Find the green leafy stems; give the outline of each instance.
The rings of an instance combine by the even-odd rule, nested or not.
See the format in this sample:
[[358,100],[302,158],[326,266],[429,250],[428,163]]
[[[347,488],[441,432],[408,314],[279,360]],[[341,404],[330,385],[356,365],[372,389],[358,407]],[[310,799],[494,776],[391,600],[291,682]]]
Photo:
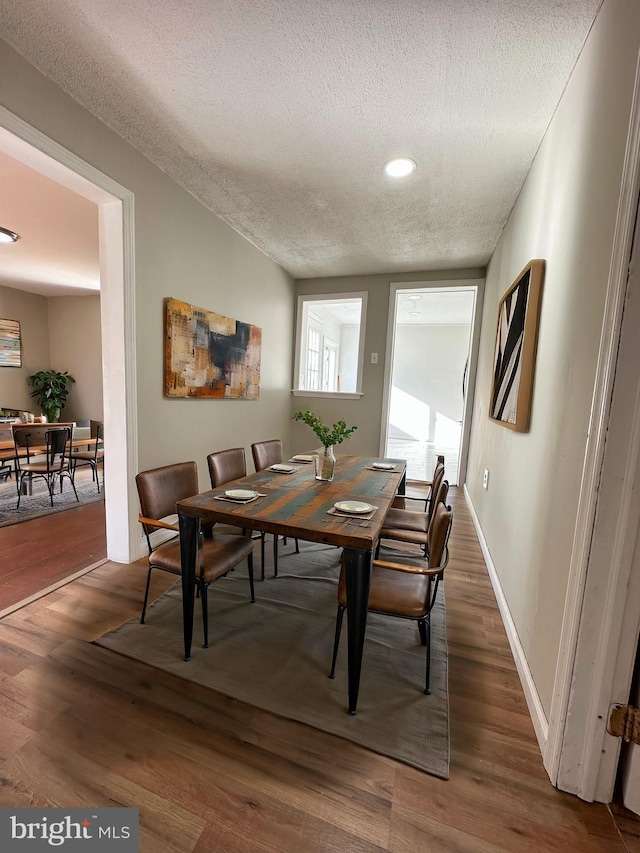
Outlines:
[[303,412],[299,411],[293,415],[293,420],[301,421],[311,428],[324,446],[327,447],[341,443],[350,436],[357,428],[357,426],[347,427],[345,420],[341,419],[330,428],[325,425],[320,418],[310,411]]
[[54,423],[58,422],[69,393],[66,385],[76,381],[68,372],[48,371],[43,370],[29,376],[28,380],[33,387],[32,397],[37,397],[39,406],[49,422]]

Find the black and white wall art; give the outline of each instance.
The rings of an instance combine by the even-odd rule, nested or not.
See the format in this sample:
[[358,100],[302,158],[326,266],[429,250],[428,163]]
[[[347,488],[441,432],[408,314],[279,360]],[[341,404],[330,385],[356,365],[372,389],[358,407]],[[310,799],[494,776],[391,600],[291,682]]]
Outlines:
[[489,416],[495,422],[514,430],[524,432],[529,429],[534,370],[544,271],[544,260],[532,260],[525,267],[501,299],[498,312],[498,321],[493,366],[493,377]]

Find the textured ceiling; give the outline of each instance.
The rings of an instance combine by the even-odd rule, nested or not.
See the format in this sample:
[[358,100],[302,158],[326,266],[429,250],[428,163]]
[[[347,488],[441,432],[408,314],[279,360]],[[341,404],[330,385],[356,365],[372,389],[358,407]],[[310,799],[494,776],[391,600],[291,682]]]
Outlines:
[[[488,262],[602,0],[246,0],[55,0],[0,0],[0,32],[22,55],[297,278],[483,266]],[[412,157],[418,165],[414,178],[393,182],[381,173],[385,160],[399,155]]]

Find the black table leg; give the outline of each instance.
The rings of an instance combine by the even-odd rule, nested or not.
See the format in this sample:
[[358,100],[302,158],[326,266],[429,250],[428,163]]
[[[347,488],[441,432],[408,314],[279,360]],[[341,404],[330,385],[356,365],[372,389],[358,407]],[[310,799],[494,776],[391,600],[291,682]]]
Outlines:
[[356,715],[362,659],[368,609],[369,590],[370,586],[373,552],[346,548],[343,553],[344,558],[347,599],[348,631],[348,674],[349,714]]
[[185,661],[191,660],[191,651],[194,615],[195,578],[199,531],[200,524],[198,518],[179,515],[180,541],[183,616],[184,646],[184,657]]

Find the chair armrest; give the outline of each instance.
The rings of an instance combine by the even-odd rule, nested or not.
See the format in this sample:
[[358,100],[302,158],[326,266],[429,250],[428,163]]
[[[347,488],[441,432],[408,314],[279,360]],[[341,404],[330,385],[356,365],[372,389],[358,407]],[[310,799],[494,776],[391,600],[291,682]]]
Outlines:
[[373,560],[373,566],[401,572],[416,574],[427,576],[435,576],[441,574],[443,570],[444,566],[429,568],[425,567],[425,569],[404,564],[379,560]]
[[140,515],[139,516],[139,522],[150,526],[154,526],[159,528],[163,528],[179,532],[179,525],[173,524],[159,520],[150,518]]

